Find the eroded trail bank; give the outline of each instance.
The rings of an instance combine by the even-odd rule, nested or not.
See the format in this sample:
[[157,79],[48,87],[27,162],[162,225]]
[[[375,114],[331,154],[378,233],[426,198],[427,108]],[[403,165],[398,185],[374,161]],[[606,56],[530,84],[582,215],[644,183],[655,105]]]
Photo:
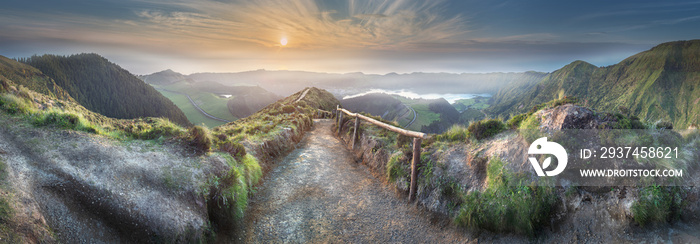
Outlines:
[[282,160],[266,177],[251,201],[249,210],[245,219],[245,228],[234,241],[243,241],[250,243],[289,242],[297,243],[312,242],[322,242],[383,243],[390,242],[413,243],[448,243],[469,241],[469,237],[440,221],[431,221],[433,218],[396,195],[393,190],[372,175],[366,167],[355,162],[351,154],[330,134],[331,120],[317,120],[313,130],[304,138],[299,147]]

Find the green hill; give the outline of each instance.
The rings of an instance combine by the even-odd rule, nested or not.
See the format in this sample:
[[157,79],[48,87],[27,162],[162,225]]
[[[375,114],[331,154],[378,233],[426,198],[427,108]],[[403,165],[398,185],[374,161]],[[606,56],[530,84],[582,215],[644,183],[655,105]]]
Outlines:
[[163,71],[158,72],[148,75],[142,75],[136,76],[141,79],[145,82],[149,84],[158,85],[167,85],[175,83],[180,81],[184,81],[193,82],[192,80],[177,72],[168,69]]
[[397,98],[391,95],[380,93],[371,93],[362,96],[344,99],[340,102],[342,106],[352,111],[360,111],[368,113],[375,116],[379,116],[386,120],[390,121],[395,120],[403,126],[407,124],[413,119],[413,112]]
[[96,54],[80,54],[68,56],[59,56],[53,55],[33,56],[29,58],[19,60],[34,67],[49,77],[79,103],[90,110],[114,118],[164,117],[176,123],[183,125],[190,125],[190,123],[182,112],[170,101],[150,86],[119,66]]
[[16,84],[21,85],[35,91],[46,95],[64,100],[73,100],[68,93],[54,82],[51,78],[45,75],[39,70],[30,66],[7,58],[3,56],[0,56],[0,79],[6,79],[11,80]]
[[[344,107],[352,111],[363,112],[382,117],[384,120],[395,121],[402,126],[410,125],[406,129],[419,131],[427,133],[442,133],[454,124],[460,123],[460,113],[448,102],[444,99],[412,99],[395,95],[391,95],[380,93],[372,93],[362,96],[344,99],[340,102]],[[414,110],[416,117],[414,121]]]
[[576,61],[547,75],[543,80],[535,85],[525,86],[520,90],[509,87],[504,88],[492,98],[494,105],[486,110],[491,116],[504,115],[510,116],[527,111],[535,105],[566,96],[577,97],[582,105],[591,107],[597,110],[615,112],[622,110],[650,122],[669,121],[679,128],[684,128],[700,122],[700,39],[689,41],[678,41],[661,44],[649,50],[632,56],[612,66],[600,67],[581,61]]
[[197,81],[171,70],[166,70],[151,74],[139,76],[140,79],[156,88],[159,92],[175,103],[185,114],[191,122],[198,125],[203,123],[212,128],[224,124],[224,122],[212,119],[204,115],[198,110],[194,106],[186,96],[189,95],[196,104],[203,110],[212,115],[225,120],[233,121],[253,114],[268,105],[282,98],[277,95],[270,92],[258,86],[227,86],[217,82],[209,81]]

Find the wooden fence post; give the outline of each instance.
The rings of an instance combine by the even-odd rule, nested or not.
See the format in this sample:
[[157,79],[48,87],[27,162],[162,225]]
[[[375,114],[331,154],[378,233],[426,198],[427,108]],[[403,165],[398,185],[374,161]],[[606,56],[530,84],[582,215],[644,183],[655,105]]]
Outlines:
[[338,121],[338,136],[341,137],[341,130],[342,126],[343,112],[341,111],[339,112]]
[[358,130],[360,122],[359,120],[360,120],[359,116],[356,116],[355,119],[354,129],[353,138],[352,148],[355,149],[356,146],[355,146],[358,139],[359,133],[358,135]]
[[409,196],[409,202],[413,202],[415,200],[417,187],[417,182],[418,178],[417,173],[418,173],[417,168],[420,163],[421,145],[421,139],[419,138],[414,138],[413,141],[413,155],[411,167],[411,178]]

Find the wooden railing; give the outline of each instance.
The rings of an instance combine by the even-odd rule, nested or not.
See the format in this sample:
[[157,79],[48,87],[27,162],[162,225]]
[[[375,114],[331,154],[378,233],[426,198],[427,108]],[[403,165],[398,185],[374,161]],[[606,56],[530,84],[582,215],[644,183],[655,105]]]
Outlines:
[[417,187],[417,165],[420,164],[421,145],[422,139],[427,139],[427,134],[420,132],[412,131],[396,127],[376,120],[358,113],[354,113],[336,106],[336,118],[338,126],[338,134],[340,137],[342,126],[343,114],[347,114],[348,116],[355,117],[354,126],[354,130],[352,140],[352,148],[355,149],[359,134],[358,133],[359,124],[361,119],[385,129],[407,136],[413,137],[413,154],[411,166],[411,178],[409,194],[409,202],[414,201]]

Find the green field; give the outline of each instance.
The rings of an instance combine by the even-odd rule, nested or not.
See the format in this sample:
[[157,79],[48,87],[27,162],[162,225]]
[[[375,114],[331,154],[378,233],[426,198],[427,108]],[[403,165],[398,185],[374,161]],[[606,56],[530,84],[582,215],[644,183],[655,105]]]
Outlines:
[[190,94],[191,98],[198,104],[198,106],[208,113],[216,117],[231,121],[238,119],[229,112],[227,105],[228,99],[221,97],[211,93],[205,92],[195,92]]
[[[193,106],[189,100],[185,95],[181,94],[174,93],[161,90],[158,90],[160,93],[172,101],[177,107],[181,109],[189,121],[194,124],[197,125],[205,124],[207,127],[212,128],[224,124],[224,122],[219,121],[211,119],[207,117],[202,114]],[[202,106],[203,109],[209,113],[211,113],[204,106]],[[196,100],[194,96],[192,100]],[[211,114],[217,116],[219,115]],[[229,114],[231,117],[233,116]]]
[[[232,115],[228,109],[227,103],[230,98],[223,98],[213,93],[201,90],[191,84],[184,82],[178,82],[167,85],[151,85],[154,87],[162,94],[175,103],[183,112],[187,118],[191,122],[196,125],[204,124],[211,128],[224,124],[223,122],[209,118],[200,113],[190,102],[185,95],[176,93],[177,92],[188,94],[197,105],[202,109],[213,116],[230,121],[236,121],[238,118]],[[159,89],[162,89],[175,92],[168,92]]]
[[472,109],[480,110],[489,107],[488,100],[488,98],[482,97],[473,97],[475,98],[465,99],[460,99],[456,101],[452,105],[460,112],[462,112],[466,110],[471,108]]
[[434,112],[429,109],[428,104],[422,103],[415,103],[413,104],[408,104],[417,112],[417,119],[412,125],[407,128],[411,130],[420,131],[421,127],[425,125],[426,126],[430,125],[434,121],[440,120],[440,115]]
[[[399,96],[395,96],[397,99],[413,108],[416,112],[417,116],[416,120],[407,129],[416,131],[420,131],[421,127],[430,125],[434,121],[440,120],[440,115],[430,110],[428,104],[429,102],[424,100],[418,99],[415,100]],[[406,116],[406,118],[398,121],[402,126],[406,124],[412,120],[414,116]]]

